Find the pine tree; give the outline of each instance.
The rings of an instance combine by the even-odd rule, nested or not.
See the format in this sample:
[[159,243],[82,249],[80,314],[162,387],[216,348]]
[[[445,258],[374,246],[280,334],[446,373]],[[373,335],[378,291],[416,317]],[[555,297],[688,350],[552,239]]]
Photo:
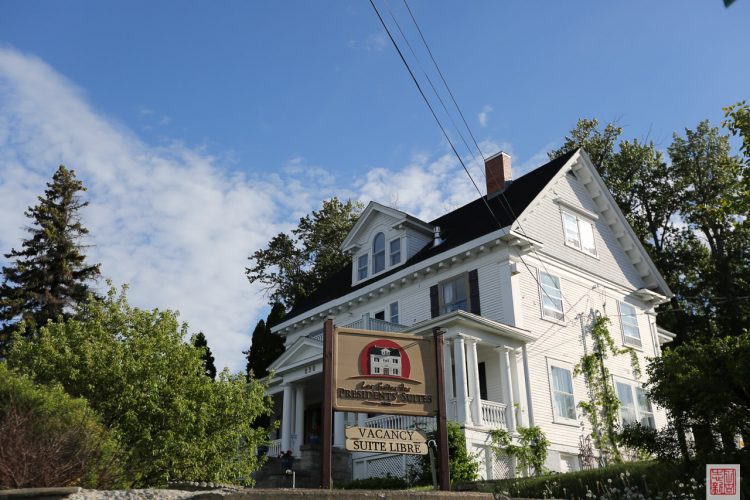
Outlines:
[[284,352],[284,345],[283,338],[279,335],[272,333],[272,328],[283,320],[286,313],[284,306],[280,303],[275,303],[266,320],[260,320],[253,331],[250,350],[244,352],[247,356],[247,373],[249,379],[251,373],[257,378],[265,377],[268,374],[267,367]]
[[55,173],[43,196],[38,197],[39,203],[26,211],[25,215],[33,221],[27,229],[31,237],[23,241],[21,250],[12,249],[5,257],[12,262],[2,269],[3,282],[0,286],[0,348],[6,343],[12,331],[16,330],[20,321],[25,321],[27,335],[50,320],[69,316],[76,304],[85,300],[91,291],[89,283],[100,276],[100,264],[89,265],[85,262],[84,247],[80,241],[89,231],[80,222],[79,210],[89,204],[82,202],[78,193],[86,190],[81,181],[76,179],[74,171],[61,165]]
[[212,379],[215,379],[217,371],[215,365],[215,359],[208,345],[207,340],[203,332],[200,332],[193,337],[193,344],[195,348],[201,351],[201,357],[206,375]]

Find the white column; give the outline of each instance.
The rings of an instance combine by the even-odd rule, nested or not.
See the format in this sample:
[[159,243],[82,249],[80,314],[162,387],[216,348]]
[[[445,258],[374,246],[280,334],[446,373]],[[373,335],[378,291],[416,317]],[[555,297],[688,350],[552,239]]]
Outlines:
[[304,392],[304,388],[302,384],[298,384],[295,388],[295,409],[294,432],[295,437],[294,450],[293,449],[295,456],[301,456],[301,451],[300,449],[303,443],[304,433],[304,411],[305,405]]
[[456,403],[454,385],[453,368],[451,354],[451,344],[452,340],[444,337],[443,351],[445,390],[445,396],[446,416],[448,420],[457,420],[457,417],[455,407]]
[[334,440],[333,447],[344,448],[345,446],[345,412],[334,411]]
[[522,361],[519,360],[520,353],[518,349],[513,349],[510,353],[510,360],[514,401],[517,403],[516,422],[521,426],[528,427],[527,405],[525,403],[526,396],[524,374],[522,370]]
[[460,425],[465,425],[468,421],[469,412],[468,403],[466,373],[466,361],[464,349],[464,338],[460,335],[455,337],[453,345],[454,349],[454,357],[456,380],[455,387],[455,391],[457,403],[457,419]]
[[506,426],[509,431],[515,431],[515,410],[512,383],[512,371],[510,365],[509,352],[510,348],[502,347],[495,348],[499,352],[499,357],[501,373],[501,378],[504,401],[506,405]]
[[283,385],[282,421],[281,426],[282,431],[281,440],[281,451],[284,452],[291,449],[292,417],[293,419],[292,406],[292,386],[287,383]]
[[483,420],[481,412],[481,400],[479,378],[477,352],[477,343],[478,339],[472,337],[467,339],[467,369],[469,376],[469,383],[470,395],[473,399],[471,405],[472,419],[475,425],[479,426],[483,425]]
[[365,413],[357,413],[357,426],[360,427],[364,427],[367,416],[367,414]]
[[535,424],[533,408],[533,401],[531,393],[531,388],[529,371],[528,354],[525,343],[521,349],[523,365],[523,376],[525,384],[525,394],[527,407],[528,421],[528,425],[533,427]]

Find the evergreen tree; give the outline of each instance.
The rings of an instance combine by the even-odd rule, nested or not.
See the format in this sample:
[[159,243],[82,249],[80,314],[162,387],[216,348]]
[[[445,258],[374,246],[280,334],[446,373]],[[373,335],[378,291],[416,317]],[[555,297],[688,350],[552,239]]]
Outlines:
[[215,359],[208,345],[207,340],[203,332],[200,332],[192,338],[192,342],[194,347],[200,351],[200,355],[204,365],[205,374],[212,379],[216,378],[217,371],[215,365]]
[[2,269],[3,282],[0,286],[0,349],[6,343],[12,331],[16,331],[19,321],[25,321],[27,336],[51,320],[68,317],[76,305],[84,301],[90,292],[89,283],[100,276],[100,264],[89,265],[85,262],[84,247],[79,241],[89,232],[80,222],[79,210],[89,203],[81,201],[79,193],[86,190],[81,181],[76,178],[74,172],[61,165],[55,173],[43,196],[38,197],[39,203],[26,211],[25,215],[33,221],[27,229],[31,237],[23,241],[21,250],[12,249],[5,257],[12,262]]
[[282,304],[276,303],[270,312],[266,320],[260,320],[253,331],[250,349],[244,353],[247,354],[247,373],[249,379],[251,373],[257,378],[265,377],[268,374],[267,367],[284,352],[284,344],[283,339],[280,335],[272,333],[271,329],[282,321],[285,315],[285,310]]

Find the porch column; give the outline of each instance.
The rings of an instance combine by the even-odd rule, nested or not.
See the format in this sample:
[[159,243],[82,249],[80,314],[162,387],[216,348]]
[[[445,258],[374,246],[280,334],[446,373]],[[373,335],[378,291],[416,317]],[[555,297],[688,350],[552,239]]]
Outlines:
[[479,378],[477,354],[477,343],[479,339],[472,337],[467,337],[467,368],[469,376],[469,382],[470,396],[473,398],[471,404],[471,410],[473,423],[478,426],[483,426],[483,420],[481,410],[481,400]]
[[469,412],[467,391],[466,368],[466,361],[464,347],[464,341],[463,336],[459,335],[453,339],[455,371],[456,378],[455,385],[455,392],[457,405],[457,419],[460,425],[465,425],[468,421]]
[[301,383],[296,385],[295,390],[295,412],[294,433],[295,437],[294,448],[294,452],[295,456],[301,456],[301,448],[304,438],[304,409],[305,405],[304,392],[304,388]]
[[506,424],[508,431],[515,432],[515,404],[512,385],[512,370],[510,364],[510,359],[509,352],[511,348],[502,346],[496,348],[499,354],[499,358],[501,374],[501,378],[504,402],[506,405]]
[[448,420],[451,420],[457,418],[453,413],[453,406],[452,401],[454,401],[456,396],[453,387],[453,371],[451,357],[451,339],[443,339],[443,366],[444,368],[443,373],[445,380],[445,393],[446,409]]
[[365,413],[357,413],[357,426],[360,427],[364,427],[367,416],[367,414]]
[[334,440],[333,445],[334,447],[343,448],[345,447],[345,412],[334,411]]
[[518,349],[513,349],[510,354],[510,359],[512,378],[513,394],[514,400],[517,404],[517,410],[516,421],[520,426],[529,427],[526,399],[525,376],[524,376],[522,360],[519,362],[519,357],[521,354]]
[[282,421],[281,426],[282,433],[281,434],[281,451],[284,452],[291,449],[292,417],[293,419],[292,406],[292,387],[289,383],[285,383],[283,386]]

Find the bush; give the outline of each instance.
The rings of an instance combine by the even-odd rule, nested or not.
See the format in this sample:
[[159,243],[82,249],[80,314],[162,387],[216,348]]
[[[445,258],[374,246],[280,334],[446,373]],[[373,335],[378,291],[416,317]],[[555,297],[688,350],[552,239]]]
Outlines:
[[[479,463],[474,455],[468,452],[466,448],[466,441],[460,426],[454,422],[448,422],[447,428],[448,432],[448,438],[450,479],[452,484],[459,481],[473,481],[479,478]],[[419,478],[419,483],[424,484],[432,484],[432,475],[429,454],[422,456],[421,476]],[[433,431],[428,434],[428,441],[433,439],[437,441],[437,431]],[[435,453],[435,462],[436,471],[439,471],[439,454]]]
[[15,488],[77,485],[94,488],[106,488],[118,485],[122,473],[118,459],[121,454],[116,441],[105,429],[85,400],[73,398],[66,394],[60,386],[49,386],[37,385],[28,378],[11,371],[4,362],[0,362],[0,488]]
[[[580,500],[595,498],[606,500],[633,498],[701,498],[705,496],[705,463],[696,463],[687,468],[682,464],[648,461],[621,463],[596,469],[544,476],[473,483],[473,489],[480,491],[489,491],[514,497],[535,498],[561,498]],[[746,452],[745,456],[715,457],[715,463],[740,463],[743,473],[750,464]],[[750,493],[744,476],[741,486],[744,496]]]
[[648,427],[644,427],[639,422],[634,425],[626,426],[617,436],[618,443],[626,447],[637,451],[640,458],[656,458],[661,461],[675,461],[681,457],[679,443],[676,431],[673,426],[669,425],[662,429],[658,430]]
[[354,480],[341,488],[343,489],[382,490],[395,490],[406,489],[410,486],[405,479],[388,475],[384,477],[377,477]]
[[127,453],[125,460],[129,483],[131,487],[159,486],[171,481],[204,481],[230,483],[251,479],[251,474],[261,464],[255,449],[268,439],[267,430],[252,426],[255,418],[271,412],[270,401],[265,395],[264,386],[253,379],[248,382],[243,374],[229,374],[225,369],[216,381],[206,376],[200,353],[187,341],[187,324],[180,325],[175,312],[143,310],[129,306],[124,290],[119,296],[112,288],[103,300],[92,299],[78,308],[74,317],[65,321],[51,322],[41,328],[32,339],[15,336],[8,355],[8,365],[42,383],[59,383],[72,396],[85,398],[109,429],[114,431]]

